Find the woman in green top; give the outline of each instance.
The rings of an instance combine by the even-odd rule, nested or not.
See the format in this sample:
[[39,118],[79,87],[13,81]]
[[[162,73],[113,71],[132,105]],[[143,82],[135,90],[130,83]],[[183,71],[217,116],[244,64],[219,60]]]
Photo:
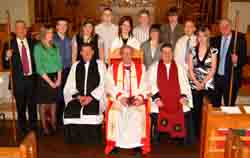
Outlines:
[[[37,72],[39,74],[38,85],[37,103],[41,105],[40,108],[40,114],[42,122],[43,129],[45,135],[49,135],[49,125],[50,124],[54,131],[55,130],[56,130],[56,100],[58,93],[58,89],[61,83],[61,76],[62,64],[60,58],[59,52],[59,48],[53,43],[53,28],[49,26],[44,26],[44,27],[41,31],[41,36],[40,34],[41,41],[35,46],[34,51],[35,55],[35,60]],[[47,125],[46,118],[48,116],[50,116],[50,118]]]

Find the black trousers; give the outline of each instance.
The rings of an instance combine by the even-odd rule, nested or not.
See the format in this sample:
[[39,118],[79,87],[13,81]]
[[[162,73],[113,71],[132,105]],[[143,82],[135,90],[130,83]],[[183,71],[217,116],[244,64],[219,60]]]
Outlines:
[[63,90],[67,80],[70,69],[71,68],[65,68],[62,72],[61,86],[60,87],[59,92],[59,96],[58,94],[56,105],[57,103],[57,120],[59,125],[63,125],[63,113],[65,108],[65,104],[64,99]]
[[194,107],[193,110],[193,115],[195,131],[197,137],[201,136],[200,135],[200,132],[202,116],[203,100],[203,99],[205,96],[208,97],[208,98],[213,105],[214,105],[215,100],[215,96],[216,94],[214,90],[210,89],[208,90],[203,90],[199,91],[195,90],[192,90],[193,102]]
[[229,103],[229,97],[230,85],[226,83],[225,78],[224,76],[216,75],[215,80],[215,89],[216,93],[215,102],[215,106],[217,106],[217,107],[221,106],[222,98],[223,97],[224,102],[225,106],[234,106],[236,101],[239,87],[239,85],[238,81],[236,81],[233,83],[232,90],[232,96],[230,105]]
[[[186,137],[184,139],[184,144],[188,145],[189,144],[194,144],[196,140],[195,137],[194,125],[193,120],[192,111],[189,111],[184,113],[184,117],[186,132]],[[158,113],[152,113],[150,114],[151,118],[151,140],[156,143],[159,142],[160,138],[160,136],[157,125],[158,121]]]
[[[35,129],[37,128],[37,106],[35,100],[35,80],[33,76],[31,77],[24,77],[24,79],[22,83],[24,88],[23,91],[16,91],[14,95],[15,95],[17,112],[18,125],[19,129],[24,132],[28,129],[26,128]],[[26,111],[27,107],[28,109],[29,124],[27,124]]]

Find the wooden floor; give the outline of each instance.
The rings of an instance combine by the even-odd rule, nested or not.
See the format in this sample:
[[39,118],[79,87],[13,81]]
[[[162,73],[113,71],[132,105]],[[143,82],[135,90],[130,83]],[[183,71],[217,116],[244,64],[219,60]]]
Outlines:
[[[61,129],[53,136],[46,136],[38,135],[38,148],[39,158],[133,158],[135,153],[131,150],[121,150],[117,157],[104,156],[104,144],[96,145],[94,146],[65,144],[63,137],[63,130]],[[165,140],[161,140],[163,141],[158,145],[152,145],[152,152],[145,158],[198,158],[198,145],[188,146],[179,146],[171,144],[167,144]],[[0,129],[0,142],[0,146],[13,146],[18,145],[21,140],[19,139],[17,143],[14,143],[11,132],[11,130],[5,127],[4,129]],[[0,121],[0,128],[3,125]]]

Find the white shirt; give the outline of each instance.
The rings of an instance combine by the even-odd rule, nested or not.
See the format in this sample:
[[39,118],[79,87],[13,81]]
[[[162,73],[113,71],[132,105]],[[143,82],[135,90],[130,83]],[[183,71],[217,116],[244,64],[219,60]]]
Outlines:
[[170,66],[170,64],[165,64],[166,70],[167,75],[166,73],[167,76],[167,79],[169,79]]
[[21,59],[22,57],[22,41],[23,41],[24,46],[25,46],[28,59],[29,67],[30,72],[27,74],[24,75],[28,76],[32,74],[32,69],[31,56],[29,47],[27,39],[25,38],[22,40],[19,38],[16,38],[17,42],[20,55]]
[[85,63],[84,67],[85,65],[85,75],[84,88],[84,95],[88,94],[87,93],[87,83],[88,75],[89,61],[86,63]]
[[139,42],[141,44],[147,40],[149,39],[149,27],[144,28],[140,26],[138,26],[134,28],[133,33],[134,36]]
[[[112,43],[110,50],[112,52],[117,49],[122,47],[123,46],[123,42],[121,38],[120,37],[116,37]],[[128,45],[135,49],[139,50],[140,48],[140,44],[138,40],[134,37],[130,37],[127,42],[127,46]]]
[[[184,69],[181,65],[177,64],[178,74],[180,89],[180,93],[186,95],[188,100],[188,106],[183,105],[183,112],[188,112],[193,106],[193,101],[192,96],[191,89],[186,71]],[[153,93],[151,94],[155,94],[159,91],[157,83],[158,62],[151,65],[147,72],[148,80],[148,89]],[[159,109],[155,102],[152,102],[151,112],[159,113]],[[166,64],[167,74],[169,77],[170,64]]]
[[104,51],[105,61],[109,60],[108,59],[109,49],[110,48],[113,41],[118,34],[118,27],[116,25],[112,24],[109,24],[101,23],[95,27],[95,32],[103,39],[104,43]]
[[187,42],[189,38],[190,38],[190,49],[196,46],[197,42],[196,41],[197,39],[195,35],[193,35],[190,37],[189,36],[185,35],[183,36],[177,41],[174,52],[174,58],[176,63],[184,66],[186,69],[187,70],[186,54],[187,48],[186,49],[187,45]]
[[156,51],[156,48],[151,46],[151,55],[153,59]]

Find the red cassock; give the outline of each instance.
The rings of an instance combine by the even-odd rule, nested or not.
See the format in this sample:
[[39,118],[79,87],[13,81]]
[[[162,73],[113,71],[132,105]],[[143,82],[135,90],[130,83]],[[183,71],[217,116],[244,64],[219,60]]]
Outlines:
[[164,105],[164,106],[159,109],[158,128],[159,132],[165,132],[169,133],[172,138],[181,138],[185,137],[186,133],[186,131],[184,123],[184,114],[182,106],[179,101],[181,97],[179,81],[178,76],[178,71],[176,63],[173,61],[171,64],[169,72],[169,78],[167,78],[167,73],[165,64],[161,60],[158,65],[157,80],[158,87],[161,99]]

